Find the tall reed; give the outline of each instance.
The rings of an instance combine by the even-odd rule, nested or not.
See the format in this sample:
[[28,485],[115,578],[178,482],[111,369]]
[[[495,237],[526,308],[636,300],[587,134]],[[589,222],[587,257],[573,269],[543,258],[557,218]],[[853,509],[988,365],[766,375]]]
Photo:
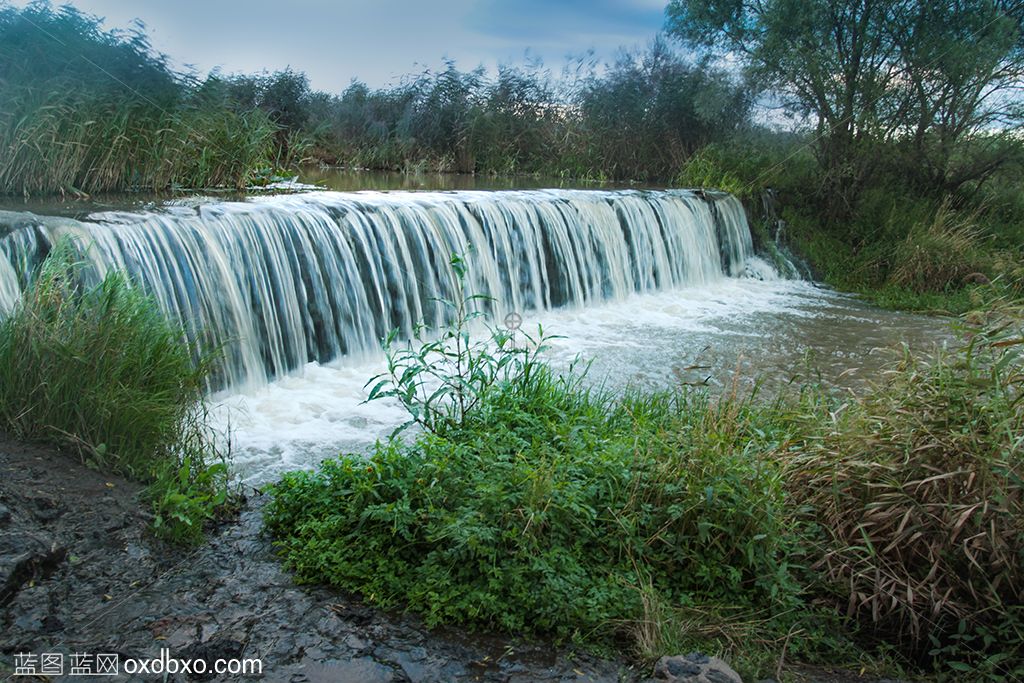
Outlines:
[[22,439],[50,443],[80,455],[86,464],[148,483],[147,496],[154,505],[158,532],[177,541],[196,541],[202,536],[202,522],[228,501],[227,470],[214,435],[206,423],[205,385],[214,356],[195,352],[178,327],[165,319],[155,302],[120,273],[111,273],[93,286],[83,284],[81,269],[70,241],[59,242],[13,312],[0,323],[0,430]]

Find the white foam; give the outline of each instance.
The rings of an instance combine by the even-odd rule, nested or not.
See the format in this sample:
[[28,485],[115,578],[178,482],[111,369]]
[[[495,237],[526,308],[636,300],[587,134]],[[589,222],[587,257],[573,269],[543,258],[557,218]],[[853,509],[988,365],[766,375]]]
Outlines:
[[[714,340],[754,352],[762,343],[757,320],[811,317],[843,302],[833,294],[806,282],[728,279],[712,285],[630,297],[622,301],[572,310],[551,311],[541,314],[524,312],[523,332],[534,333],[539,323],[547,334],[561,336],[552,340],[548,359],[557,366],[566,367],[576,357],[594,361],[591,380],[613,386],[638,382],[657,385],[671,383],[671,364],[686,364],[690,351],[696,352]],[[231,427],[235,469],[239,477],[252,484],[274,479],[283,471],[310,467],[343,451],[363,452],[408,419],[396,402],[380,400],[365,404],[367,380],[383,370],[383,355],[356,364],[306,365],[302,371],[245,393],[222,396],[215,417],[221,428]],[[644,382],[642,376],[660,368],[662,381]]]

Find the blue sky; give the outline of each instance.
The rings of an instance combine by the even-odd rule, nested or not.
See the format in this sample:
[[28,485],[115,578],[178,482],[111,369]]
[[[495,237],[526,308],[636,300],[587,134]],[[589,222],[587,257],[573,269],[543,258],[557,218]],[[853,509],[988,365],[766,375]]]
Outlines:
[[86,12],[106,18],[106,28],[124,28],[136,17],[146,23],[155,48],[169,55],[176,65],[192,65],[203,73],[218,66],[226,73],[281,69],[288,66],[308,73],[314,87],[337,92],[357,77],[373,86],[385,86],[407,73],[439,68],[445,58],[454,59],[461,68],[523,62],[527,57],[540,58],[555,71],[560,70],[567,56],[593,51],[601,61],[612,61],[618,48],[646,45],[661,28],[666,0],[450,0],[443,2],[407,0],[372,0],[368,2],[317,0],[282,0],[274,3],[231,0],[75,0],[70,3]]

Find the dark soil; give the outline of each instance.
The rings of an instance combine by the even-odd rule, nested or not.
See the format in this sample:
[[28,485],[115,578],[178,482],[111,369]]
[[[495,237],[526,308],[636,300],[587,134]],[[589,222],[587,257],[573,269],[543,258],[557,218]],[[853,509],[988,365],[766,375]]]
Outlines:
[[[470,634],[454,629],[428,629],[415,616],[385,612],[325,588],[296,586],[274,557],[272,546],[261,530],[262,495],[253,492],[238,518],[213,531],[207,544],[185,551],[154,540],[146,531],[150,518],[146,506],[139,501],[140,485],[86,467],[54,450],[0,439],[0,677],[12,673],[17,653],[63,652],[67,674],[71,653],[117,653],[121,659],[159,657],[163,648],[174,658],[214,660],[221,658],[260,658],[264,680],[343,682],[434,681],[639,681],[651,673],[624,662],[608,661],[510,636]],[[63,677],[67,680],[237,680],[245,676],[175,676]],[[812,678],[821,683],[862,679],[816,671]]]

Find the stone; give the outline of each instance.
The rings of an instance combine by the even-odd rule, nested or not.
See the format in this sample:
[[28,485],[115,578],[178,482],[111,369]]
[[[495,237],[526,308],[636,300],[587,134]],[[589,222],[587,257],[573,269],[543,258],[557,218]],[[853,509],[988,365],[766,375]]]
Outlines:
[[53,573],[65,558],[67,551],[49,536],[43,533],[23,532],[0,532],[0,606],[9,602],[22,586]]
[[727,664],[722,660],[716,657],[710,657],[701,653],[691,653],[684,656],[670,656],[662,657],[656,664],[653,675],[656,681],[667,683],[742,683],[740,676]]
[[302,671],[310,683],[390,683],[396,679],[394,670],[369,658],[358,658],[349,660],[306,661]]

